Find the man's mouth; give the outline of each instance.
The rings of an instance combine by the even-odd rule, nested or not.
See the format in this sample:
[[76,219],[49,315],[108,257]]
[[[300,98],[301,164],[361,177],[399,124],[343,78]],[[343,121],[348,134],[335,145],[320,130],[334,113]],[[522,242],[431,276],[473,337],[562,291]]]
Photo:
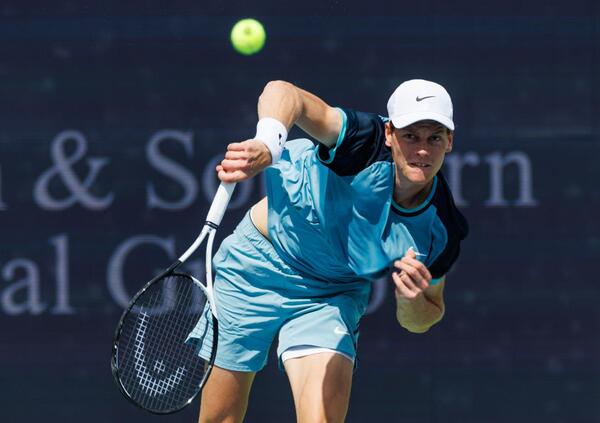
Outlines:
[[412,166],[415,167],[426,168],[431,166],[430,164],[417,162],[408,163]]

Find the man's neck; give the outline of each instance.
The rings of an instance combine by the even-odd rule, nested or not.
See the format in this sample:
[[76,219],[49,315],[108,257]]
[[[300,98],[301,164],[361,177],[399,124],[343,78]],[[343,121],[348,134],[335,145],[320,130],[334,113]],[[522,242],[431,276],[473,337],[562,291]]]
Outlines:
[[405,181],[397,181],[395,186],[393,198],[396,203],[401,207],[407,209],[416,208],[426,200],[431,191],[433,184],[433,179],[425,185],[413,185]]

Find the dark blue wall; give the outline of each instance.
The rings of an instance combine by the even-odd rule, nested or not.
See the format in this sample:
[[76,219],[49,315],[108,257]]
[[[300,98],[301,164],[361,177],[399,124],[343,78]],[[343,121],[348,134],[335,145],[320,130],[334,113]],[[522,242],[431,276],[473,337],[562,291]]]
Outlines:
[[[299,5],[175,1],[165,5],[140,2],[89,4],[73,1],[26,3],[9,0],[0,5],[0,400],[3,422],[72,422],[196,421],[196,405],[174,417],[153,418],[123,400],[111,379],[109,362],[112,334],[125,300],[153,273],[183,251],[200,228],[216,183],[212,169],[228,143],[254,135],[256,100],[266,81],[283,78],[314,92],[332,104],[385,114],[386,99],[400,81],[417,77],[435,80],[447,87],[455,100],[456,148],[444,169],[472,229],[459,262],[448,277],[445,320],[424,335],[410,335],[395,324],[392,284],[387,280],[378,281],[369,315],[363,319],[359,360],[348,422],[600,422],[600,361],[597,263],[600,256],[600,194],[598,189],[600,148],[600,8],[595,1],[547,2],[447,2],[428,0],[409,5],[383,1],[306,1]],[[295,418],[287,381],[273,361],[256,380],[247,422],[287,422]],[[236,20],[250,15],[263,21],[269,37],[262,53],[245,58],[231,49],[227,34]],[[240,186],[220,233],[224,237],[263,191],[259,177]]]

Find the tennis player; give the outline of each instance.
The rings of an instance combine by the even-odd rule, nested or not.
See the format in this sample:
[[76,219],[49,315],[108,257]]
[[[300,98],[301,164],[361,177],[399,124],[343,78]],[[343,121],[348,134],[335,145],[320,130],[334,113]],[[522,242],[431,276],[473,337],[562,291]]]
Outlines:
[[[449,93],[440,85],[426,80],[412,80],[402,83],[390,97],[387,106],[389,119],[375,114],[331,107],[316,96],[282,80],[268,83],[259,99],[257,133],[253,139],[228,145],[224,160],[217,166],[218,176],[224,182],[242,181],[265,170],[268,196],[255,205],[221,246],[213,261],[216,269],[215,293],[219,316],[219,341],[214,369],[202,393],[199,422],[241,422],[245,414],[254,374],[265,366],[271,342],[278,336],[278,358],[289,378],[298,422],[343,422],[347,413],[361,317],[367,308],[372,280],[391,272],[397,302],[396,317],[400,325],[414,333],[425,332],[443,317],[445,276],[459,255],[460,242],[467,235],[467,223],[455,206],[448,186],[440,170],[446,153],[452,151],[454,135],[453,110]],[[316,146],[306,138],[286,142],[288,130],[296,124],[318,142]],[[201,319],[191,336],[211,332],[206,320]],[[203,354],[201,341],[198,354]]]

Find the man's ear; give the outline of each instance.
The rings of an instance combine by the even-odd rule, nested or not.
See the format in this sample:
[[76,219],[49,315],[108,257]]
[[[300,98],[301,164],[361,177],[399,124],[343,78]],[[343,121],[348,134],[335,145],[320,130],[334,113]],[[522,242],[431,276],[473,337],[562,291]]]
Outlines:
[[385,144],[386,146],[391,148],[392,135],[394,130],[394,128],[391,122],[392,121],[387,121],[384,126],[385,130]]
[[454,133],[453,131],[448,133],[448,144],[446,148],[446,153],[447,153],[451,152],[453,148]]

